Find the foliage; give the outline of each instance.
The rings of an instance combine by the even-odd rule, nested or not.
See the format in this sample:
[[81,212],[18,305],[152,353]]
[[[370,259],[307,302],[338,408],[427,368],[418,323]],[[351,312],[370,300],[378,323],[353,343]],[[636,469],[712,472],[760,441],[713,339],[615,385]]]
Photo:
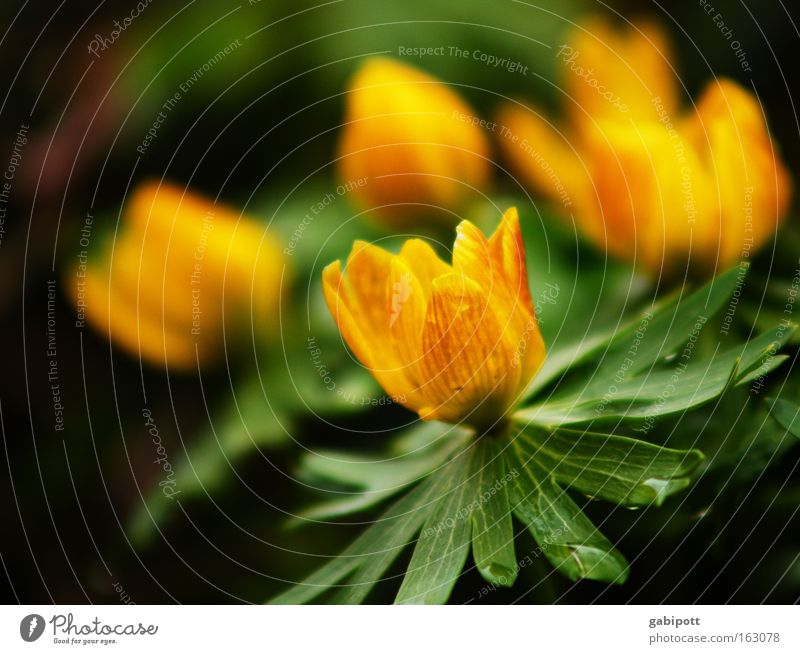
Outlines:
[[[678,294],[630,320],[620,329],[553,352],[529,391],[526,405],[515,413],[504,427],[486,434],[452,433],[442,425],[425,425],[416,429],[429,432],[422,452],[401,452],[396,459],[378,462],[366,457],[345,462],[343,454],[307,457],[303,468],[306,475],[358,489],[349,497],[307,510],[305,518],[331,519],[370,508],[406,486],[409,490],[383,513],[346,550],[301,582],[272,601],[282,603],[310,602],[324,596],[335,602],[361,602],[384,576],[406,546],[414,550],[394,601],[398,603],[445,603],[471,554],[476,568],[489,584],[512,586],[525,559],[515,551],[515,521],[528,530],[538,545],[536,552],[567,577],[623,584],[629,573],[628,561],[583,512],[588,501],[601,500],[629,508],[658,507],[691,484],[703,467],[705,458],[698,449],[671,449],[617,432],[646,434],[662,418],[686,413],[720,398],[732,389],[762,379],[787,359],[777,353],[794,329],[779,325],[747,342],[727,347],[703,347],[703,334],[735,288],[742,271],[733,269],[690,294]],[[771,408],[777,419],[794,432],[797,409],[780,400]]]

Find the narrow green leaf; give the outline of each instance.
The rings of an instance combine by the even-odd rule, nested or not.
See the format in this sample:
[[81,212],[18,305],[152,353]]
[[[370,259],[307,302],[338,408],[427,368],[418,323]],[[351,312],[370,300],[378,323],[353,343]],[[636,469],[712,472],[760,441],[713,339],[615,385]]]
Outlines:
[[552,398],[543,403],[519,411],[517,415],[521,420],[546,426],[555,426],[589,422],[605,418],[652,421],[661,416],[685,411],[717,398],[732,385],[743,380],[760,378],[782,363],[783,359],[775,354],[791,335],[794,329],[778,326],[743,345],[737,345],[708,359],[692,360],[693,351],[685,350],[678,359],[677,366],[667,369],[658,369],[640,377],[629,378],[621,382],[608,378],[603,388],[592,387],[580,389],[572,395]]
[[493,438],[486,437],[479,440],[476,445],[477,451],[473,459],[474,469],[470,482],[476,485],[476,497],[471,512],[473,557],[480,573],[487,581],[495,585],[512,586],[517,577],[518,567],[515,552],[512,516],[508,495],[508,484],[521,473],[517,470],[507,470],[505,463],[505,454]]
[[763,363],[736,381],[737,386],[749,384],[753,382],[759,382],[771,372],[777,368],[790,358],[788,355],[783,354],[768,356]]
[[[423,431],[427,440],[415,450],[407,453],[369,456],[357,455],[349,452],[327,451],[308,453],[301,459],[299,476],[312,484],[334,483],[354,490],[330,490],[336,497],[316,504],[300,512],[289,523],[294,526],[306,520],[327,520],[365,510],[396,494],[440,467],[459,449],[463,447],[470,434],[466,429],[456,430],[441,423],[424,423],[408,431],[414,433]],[[430,438],[433,426],[437,433],[447,435],[438,439]]]
[[[523,400],[535,395],[538,391],[545,387],[571,368],[579,366],[603,349],[618,332],[614,329],[600,334],[582,339],[578,342],[563,346],[549,352],[540,370],[531,381],[523,396]],[[625,329],[637,326],[639,319],[634,322],[629,322]]]
[[[396,502],[374,523],[340,554],[304,580],[271,600],[270,604],[300,604],[312,601],[331,588],[338,587],[342,589],[335,601],[347,603],[356,603],[362,601],[403,549],[407,546],[435,506],[429,499],[437,487],[436,476],[431,476]],[[359,573],[347,584],[340,583],[355,571]]]
[[557,486],[551,475],[537,464],[536,458],[527,455],[515,439],[508,453],[514,458],[508,465],[517,466],[521,473],[511,485],[510,496],[514,513],[529,529],[538,545],[534,558],[543,553],[553,566],[572,580],[587,579],[617,583],[625,583],[629,570],[627,561],[597,529],[568,495]]
[[527,427],[516,440],[525,456],[535,457],[541,466],[551,471],[556,481],[593,498],[599,498],[625,506],[661,505],[666,498],[689,485],[691,477],[705,457],[699,450],[674,450],[627,437],[568,429],[549,431],[535,427]]
[[[612,340],[595,377],[595,384],[604,385],[608,376],[613,376],[623,369],[625,377],[630,377],[651,367],[657,361],[673,353],[689,340],[693,333],[718,311],[733,292],[738,284],[743,283],[749,266],[745,265],[733,268],[711,280],[699,289],[684,298],[682,291],[674,300],[643,315],[639,321],[618,333]],[[632,344],[636,346],[635,357],[630,356]]]
[[475,484],[469,475],[472,466],[471,459],[475,456],[476,448],[472,447],[457,456],[442,470],[435,475],[438,481],[435,500],[435,508],[429,515],[424,525],[402,584],[394,602],[398,604],[442,604],[446,602],[464,566],[470,547],[471,525],[469,518],[470,507],[475,497]]
[[423,522],[435,507],[437,488],[437,480],[432,476],[425,485],[417,504],[427,503],[423,507],[416,509],[418,514],[405,524],[395,526],[395,533],[385,535],[380,545],[387,549],[378,551],[363,559],[348,584],[339,590],[332,601],[339,604],[357,604],[362,603],[377,582],[383,581],[385,573],[402,551],[411,541]]
[[[540,372],[533,379],[525,394],[526,400],[573,368],[579,367],[593,357],[600,358],[600,363],[592,376],[588,387],[597,390],[608,385],[608,379],[619,375],[619,370],[624,370],[624,375],[629,377],[651,367],[660,359],[666,358],[690,338],[698,323],[702,324],[718,311],[742,279],[747,269],[736,267],[719,276],[687,297],[680,295],[654,305],[647,311],[626,322],[620,329],[599,334],[569,345],[560,347],[549,353]],[[629,355],[635,350],[635,358]]]
[[349,575],[359,565],[359,560],[354,557],[339,556],[334,558],[300,583],[296,584],[287,591],[270,600],[269,604],[284,605],[295,605],[309,603],[331,588],[337,585]]

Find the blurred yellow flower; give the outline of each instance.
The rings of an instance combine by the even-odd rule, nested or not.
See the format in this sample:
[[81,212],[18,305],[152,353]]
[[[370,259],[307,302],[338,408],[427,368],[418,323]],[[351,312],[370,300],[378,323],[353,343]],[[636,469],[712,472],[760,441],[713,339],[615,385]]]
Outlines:
[[502,147],[522,181],[573,215],[579,229],[602,248],[619,257],[630,259],[652,274],[674,274],[689,266],[693,274],[707,275],[746,259],[772,236],[786,214],[792,194],[792,184],[769,133],[760,105],[752,94],[727,78],[710,82],[691,111],[681,111],[678,102],[680,86],[672,67],[668,37],[653,25],[638,25],[619,32],[603,22],[593,22],[578,31],[557,53],[564,66],[564,90],[570,102],[564,124],[554,123],[533,106],[506,102],[498,113]]
[[673,56],[670,40],[657,23],[646,21],[620,29],[614,28],[602,17],[588,20],[569,35],[566,43],[561,45],[556,52],[556,57],[563,68],[562,87],[568,100],[567,108],[572,124],[578,128],[591,125],[591,119],[611,119],[629,124],[631,117],[635,120],[658,119],[652,99],[658,97],[666,110],[671,114],[678,108],[680,83],[672,66]]
[[283,266],[280,248],[260,224],[249,218],[176,186],[151,183],[138,188],[128,202],[120,231],[100,261],[91,261],[77,271],[77,282],[73,287],[73,300],[88,323],[108,336],[115,343],[152,364],[191,370],[220,356],[224,345],[251,332],[257,337],[274,326]]
[[424,240],[408,239],[397,256],[364,242],[355,242],[343,275],[338,261],[327,266],[323,274],[323,290],[328,305],[347,344],[361,363],[369,369],[391,398],[419,414],[422,419],[468,424],[485,429],[495,424],[517,400],[544,360],[545,350],[529,292],[524,251],[516,208],[508,210],[494,234],[489,239],[469,221],[463,220],[457,228],[452,266],[442,261]]
[[383,57],[376,57],[367,61],[354,76],[348,89],[346,115],[339,148],[339,176],[347,183],[367,179],[353,191],[354,200],[363,209],[372,211],[393,225],[408,222],[431,205],[456,213],[475,190],[485,188],[490,173],[488,140],[473,111],[454,91],[435,78],[409,65]]

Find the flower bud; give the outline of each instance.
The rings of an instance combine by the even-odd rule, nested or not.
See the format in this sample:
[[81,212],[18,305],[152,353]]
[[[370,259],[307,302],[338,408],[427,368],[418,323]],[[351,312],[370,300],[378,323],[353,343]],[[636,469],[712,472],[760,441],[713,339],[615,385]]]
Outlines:
[[[507,101],[499,111],[502,149],[524,183],[548,198],[572,219],[586,237],[616,257],[627,258],[652,274],[679,274],[685,269],[705,277],[746,259],[773,235],[787,212],[792,192],[791,182],[770,135],[764,116],[753,95],[730,79],[711,82],[699,99],[694,110],[681,112],[677,105],[678,87],[663,56],[669,49],[665,36],[652,26],[619,34],[602,25],[576,37],[578,45],[571,46],[583,59],[580,69],[565,70],[566,85],[582,110],[569,112],[566,124],[551,122],[537,108]],[[629,111],[621,113],[606,95],[610,89]],[[567,65],[577,67],[574,51]]]
[[366,178],[366,183],[357,187],[352,194],[356,204],[393,224],[402,224],[414,216],[442,208],[450,212],[456,212],[475,191],[485,188],[490,173],[488,141],[474,111],[450,88],[435,78],[411,66],[387,58],[377,57],[366,62],[353,78],[348,90],[345,124],[339,147],[339,174],[344,183]]
[[656,97],[669,113],[678,107],[679,82],[671,63],[673,56],[670,40],[657,23],[648,21],[617,27],[602,17],[595,17],[572,31],[556,54],[561,70],[561,78],[567,101],[567,109],[573,122],[589,125],[592,119],[606,119],[622,121],[652,119],[657,118],[653,101]]
[[82,295],[87,321],[121,347],[153,364],[189,371],[222,355],[225,338],[235,345],[235,337],[252,332],[258,336],[272,328],[279,295],[283,262],[279,247],[261,225],[254,220],[175,186],[146,184],[134,192],[127,205],[121,230],[100,261],[89,263],[85,276],[72,292],[75,300]]

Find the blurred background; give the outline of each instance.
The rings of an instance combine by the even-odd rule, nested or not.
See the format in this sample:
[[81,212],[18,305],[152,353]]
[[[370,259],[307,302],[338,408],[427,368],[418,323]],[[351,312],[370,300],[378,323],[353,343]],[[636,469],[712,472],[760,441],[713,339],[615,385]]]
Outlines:
[[[381,395],[370,377],[351,363],[320,297],[321,267],[347,253],[354,238],[386,239],[391,246],[412,230],[390,231],[360,215],[340,186],[334,164],[348,81],[365,58],[381,53],[420,67],[458,90],[480,116],[491,117],[503,97],[528,97],[557,114],[560,106],[556,50],[573,25],[601,13],[616,21],[650,17],[672,35],[686,103],[713,76],[729,76],[757,94],[790,172],[800,165],[796,54],[800,38],[796,6],[778,1],[649,2],[427,0],[300,2],[284,0],[95,3],[68,0],[49,9],[30,3],[2,4],[0,162],[6,189],[0,198],[0,300],[2,359],[0,422],[3,436],[0,515],[1,586],[4,602],[115,602],[158,603],[263,602],[341,550],[360,532],[359,517],[347,524],[293,523],[291,517],[320,497],[297,463],[305,453],[329,446],[371,451],[414,416],[398,406],[377,406]],[[277,243],[292,243],[276,282],[284,292],[274,311],[278,329],[231,338],[219,363],[201,369],[165,370],[114,344],[92,326],[78,326],[69,288],[81,252],[97,258],[119,230],[130,191],[147,180],[166,180],[252,216]],[[568,582],[542,559],[522,571],[516,586],[479,595],[485,583],[473,569],[456,585],[453,602],[796,602],[800,597],[799,447],[760,456],[757,443],[748,468],[704,477],[687,495],[656,510],[637,512],[596,504],[589,514],[632,563],[632,576],[623,587]],[[571,299],[543,316],[545,340],[581,327],[580,308],[605,298],[590,320],[614,325],[642,283],[630,268],[576,244],[574,231],[498,169],[490,196],[513,199],[529,222],[527,230],[535,296],[556,279]],[[792,213],[784,226],[783,246],[760,255],[758,274],[791,278],[797,265],[798,222]],[[728,433],[723,405],[698,424],[683,420],[682,430],[711,434],[701,449],[714,449],[713,439]],[[493,67],[476,57],[451,56],[452,47],[522,62],[528,73]],[[389,579],[369,600],[390,601],[398,581]],[[576,269],[603,278],[602,289],[580,283]],[[522,532],[517,551],[532,551],[536,545]],[[412,55],[414,48],[443,48],[440,54]],[[429,231],[446,243],[453,237],[439,226]],[[732,39],[740,43],[747,67],[731,46]],[[797,383],[782,389],[797,398]]]

